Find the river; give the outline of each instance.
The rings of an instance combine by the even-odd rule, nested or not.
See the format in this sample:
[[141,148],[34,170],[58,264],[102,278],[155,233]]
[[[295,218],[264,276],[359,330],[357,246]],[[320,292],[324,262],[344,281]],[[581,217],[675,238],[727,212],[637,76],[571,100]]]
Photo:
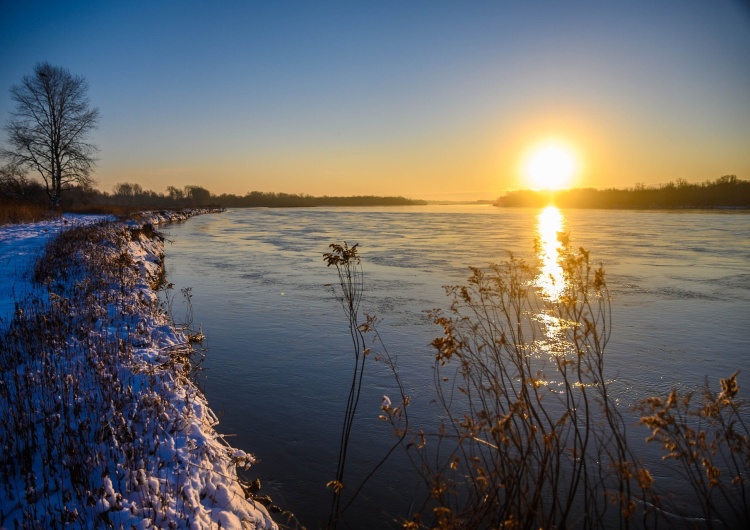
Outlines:
[[[593,262],[604,264],[612,297],[613,335],[607,351],[612,387],[624,411],[644,397],[672,389],[696,388],[708,380],[713,386],[739,368],[741,386],[750,374],[750,351],[747,330],[750,323],[750,213],[733,211],[649,211],[501,209],[485,205],[363,208],[233,209],[221,214],[199,216],[168,228],[167,272],[176,289],[190,287],[195,323],[202,325],[208,350],[200,380],[210,404],[220,417],[219,431],[231,435],[230,443],[256,455],[260,461],[250,472],[264,483],[261,490],[310,529],[324,527],[330,497],[324,486],[334,476],[343,411],[353,363],[346,317],[330,289],[337,278],[321,257],[331,242],[359,243],[364,273],[363,309],[381,318],[379,331],[389,351],[398,358],[399,372],[412,399],[413,417],[433,426],[438,419],[434,403],[432,339],[440,333],[425,311],[450,304],[441,286],[466,281],[469,267],[502,261],[509,253],[533,259],[534,239],[567,230],[573,246],[589,249]],[[382,456],[394,439],[386,424],[377,420],[383,394],[397,394],[391,373],[380,363],[370,362],[353,436],[348,475],[355,484]],[[352,528],[387,526],[391,520],[406,515],[417,483],[402,455],[398,455],[374,478],[345,517]],[[178,296],[173,304],[178,318],[183,308]]]

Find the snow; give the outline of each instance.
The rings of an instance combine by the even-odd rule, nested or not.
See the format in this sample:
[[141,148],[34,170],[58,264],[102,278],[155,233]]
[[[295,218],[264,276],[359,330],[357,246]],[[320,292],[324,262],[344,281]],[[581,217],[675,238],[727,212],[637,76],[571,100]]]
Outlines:
[[[45,287],[32,284],[31,272],[47,241],[71,226],[99,222],[101,217],[65,216],[60,220],[0,227],[0,332],[17,329],[23,318],[45,323],[62,315],[73,323],[68,339],[40,343],[45,351],[32,350],[33,340],[21,343],[23,354],[2,354],[0,362],[0,528],[62,526],[73,523],[75,527],[277,529],[265,507],[246,496],[236,472],[255,463],[255,456],[230,446],[215,429],[218,421],[202,394],[182,369],[190,363],[186,334],[170,323],[151,286],[162,266],[163,240],[136,229],[207,212],[180,213],[145,213],[133,221],[105,224],[107,242],[91,251],[118,260],[127,253],[129,269],[122,268],[123,279],[88,298],[75,298],[85,282],[95,282],[89,277],[80,277],[81,271]],[[70,261],[95,258],[70,255]],[[16,427],[19,417],[25,430]]]
[[80,226],[94,223],[110,218],[109,216],[83,215],[65,214],[57,219],[33,223],[0,226],[0,321],[7,321],[14,309],[15,300],[23,300],[33,288],[29,279],[29,273],[36,259],[41,253],[47,241],[65,229],[75,226]]

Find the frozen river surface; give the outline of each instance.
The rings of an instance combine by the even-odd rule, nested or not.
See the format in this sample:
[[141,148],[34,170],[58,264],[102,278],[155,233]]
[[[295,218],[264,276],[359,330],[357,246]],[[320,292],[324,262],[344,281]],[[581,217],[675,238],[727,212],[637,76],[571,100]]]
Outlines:
[[[178,288],[191,287],[194,317],[208,337],[203,385],[210,405],[220,415],[222,432],[235,434],[232,444],[256,454],[262,462],[253,468],[276,503],[294,512],[308,529],[325,526],[328,495],[323,485],[334,477],[343,408],[353,362],[346,318],[327,285],[336,282],[335,270],[326,267],[322,257],[331,242],[359,243],[365,277],[363,309],[380,317],[382,338],[397,359],[412,402],[414,421],[435,422],[431,340],[440,333],[424,311],[449,305],[441,286],[464,282],[470,265],[481,266],[506,259],[508,250],[521,257],[533,258],[534,240],[549,231],[568,230],[573,245],[589,249],[593,261],[605,265],[612,297],[613,333],[608,349],[608,370],[623,410],[650,394],[700,386],[707,378],[712,385],[741,368],[740,384],[747,389],[750,366],[750,216],[747,212],[699,211],[676,212],[576,210],[558,212],[551,227],[540,210],[494,208],[487,206],[424,206],[379,208],[237,209],[221,214],[200,216],[168,229],[167,263],[169,280]],[[377,421],[383,394],[396,394],[391,376],[382,366],[371,363],[353,435],[350,473],[353,483],[378,460],[393,440],[385,424]],[[416,480],[404,470],[406,463],[397,457],[380,473],[347,514],[354,528],[369,519],[385,527],[391,517],[405,517]],[[182,309],[177,298],[174,311]]]

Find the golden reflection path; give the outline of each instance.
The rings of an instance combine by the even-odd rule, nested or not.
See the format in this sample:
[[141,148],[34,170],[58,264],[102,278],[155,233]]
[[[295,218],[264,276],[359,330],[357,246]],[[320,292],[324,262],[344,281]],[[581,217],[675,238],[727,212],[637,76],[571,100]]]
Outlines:
[[[539,274],[533,279],[534,286],[538,288],[544,301],[549,303],[539,307],[536,317],[541,324],[544,335],[533,342],[540,357],[551,359],[569,355],[577,355],[577,351],[571,348],[567,331],[579,323],[561,318],[553,308],[565,293],[568,286],[562,264],[563,254],[568,244],[568,235],[565,224],[565,219],[559,209],[553,206],[548,206],[538,215],[536,247],[536,254],[539,264]],[[561,379],[550,378],[539,381],[554,391],[564,392],[564,383]],[[574,386],[590,386],[590,384],[575,380]]]
[[544,297],[548,300],[553,302],[558,301],[565,290],[565,279],[562,267],[560,263],[560,254],[563,247],[562,240],[565,236],[564,227],[564,218],[561,212],[555,206],[548,206],[538,216],[537,257],[540,263],[540,271],[535,280],[535,285],[540,288]]
[[[539,264],[539,271],[534,280],[534,285],[538,289],[543,300],[554,305],[564,295],[567,285],[561,261],[567,235],[565,229],[564,217],[557,207],[549,206],[539,213],[537,220],[536,256]],[[566,340],[566,327],[571,324],[558,317],[552,307],[540,307],[536,316],[542,327],[544,335],[534,342],[540,357],[554,357],[565,354],[568,347]]]

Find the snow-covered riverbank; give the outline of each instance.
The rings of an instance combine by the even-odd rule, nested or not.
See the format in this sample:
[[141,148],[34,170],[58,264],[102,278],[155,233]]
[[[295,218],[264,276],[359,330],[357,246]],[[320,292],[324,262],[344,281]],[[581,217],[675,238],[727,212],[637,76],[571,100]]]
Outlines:
[[[15,302],[1,301],[0,352],[0,527],[58,528],[71,523],[78,527],[177,528],[276,528],[265,507],[252,498],[256,487],[238,481],[237,469],[254,463],[254,457],[228,445],[215,429],[218,420],[190,378],[191,350],[185,330],[177,330],[161,307],[154,288],[163,274],[163,239],[151,229],[155,224],[183,219],[204,211],[149,213],[127,223],[113,222],[65,230],[65,226],[82,223],[80,219],[0,228],[0,274],[4,296],[15,294]],[[45,247],[45,234],[60,234]]]
[[[16,300],[24,300],[34,287],[30,281],[29,274],[47,242],[62,232],[71,228],[85,226],[107,220],[114,221],[116,217],[105,215],[89,215],[65,214],[60,217],[39,222],[0,226],[0,322],[10,320]],[[197,208],[196,209],[169,211],[148,211],[134,215],[133,220],[128,222],[131,227],[147,223],[154,225],[187,220],[191,216],[220,211],[212,208]]]

